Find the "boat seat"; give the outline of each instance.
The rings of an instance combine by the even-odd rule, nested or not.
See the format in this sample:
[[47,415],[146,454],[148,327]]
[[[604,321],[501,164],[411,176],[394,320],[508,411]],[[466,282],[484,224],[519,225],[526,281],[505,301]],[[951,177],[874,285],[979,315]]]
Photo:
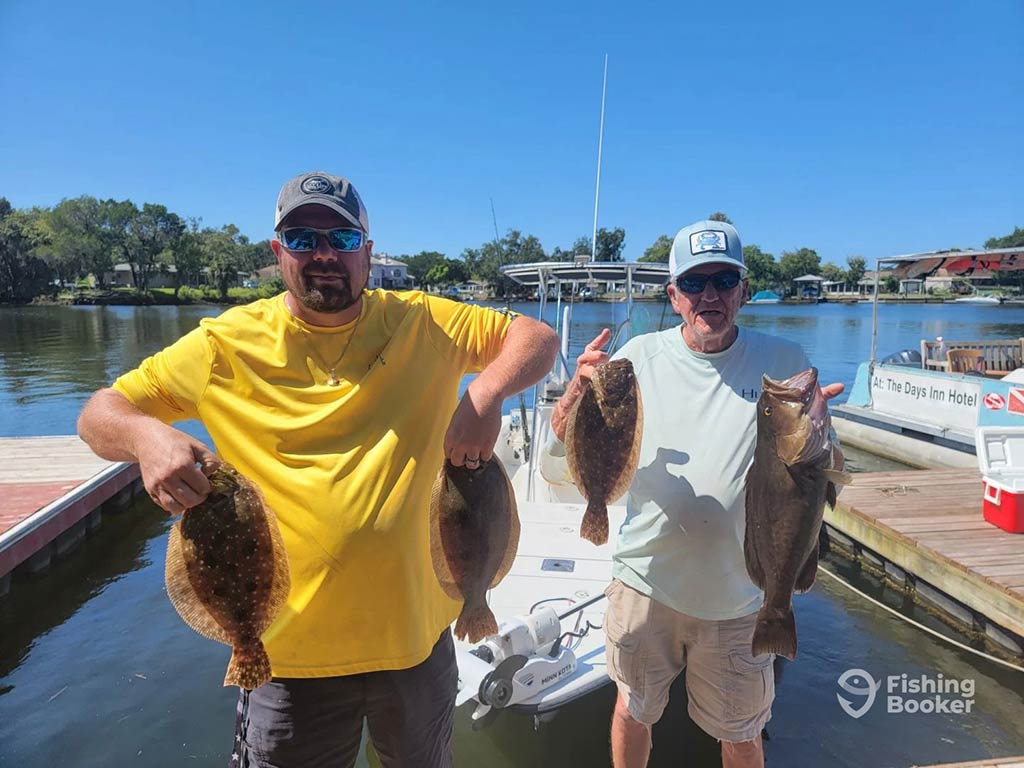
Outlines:
[[947,359],[949,367],[949,371],[955,373],[965,373],[982,369],[984,365],[984,354],[981,350],[969,349],[952,349],[947,351]]

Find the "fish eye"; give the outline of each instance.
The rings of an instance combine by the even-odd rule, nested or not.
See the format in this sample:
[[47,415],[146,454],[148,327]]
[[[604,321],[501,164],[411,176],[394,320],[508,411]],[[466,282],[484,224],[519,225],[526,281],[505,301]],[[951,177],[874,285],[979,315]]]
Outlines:
[[773,408],[770,406],[766,406],[763,412],[765,416],[771,416],[773,412]]

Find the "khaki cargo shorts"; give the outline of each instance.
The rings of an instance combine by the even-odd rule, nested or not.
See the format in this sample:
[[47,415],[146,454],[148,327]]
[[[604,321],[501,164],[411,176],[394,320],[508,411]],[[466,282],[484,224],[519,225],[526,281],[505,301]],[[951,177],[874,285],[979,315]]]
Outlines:
[[696,724],[714,738],[732,743],[756,739],[770,717],[774,691],[773,655],[768,654],[753,658],[750,648],[757,613],[736,619],[717,621],[697,619],[678,612],[644,595],[615,579],[605,591],[609,601],[603,625],[606,636],[608,671],[634,719],[650,726],[659,720],[667,704],[672,683],[685,667],[689,715]]

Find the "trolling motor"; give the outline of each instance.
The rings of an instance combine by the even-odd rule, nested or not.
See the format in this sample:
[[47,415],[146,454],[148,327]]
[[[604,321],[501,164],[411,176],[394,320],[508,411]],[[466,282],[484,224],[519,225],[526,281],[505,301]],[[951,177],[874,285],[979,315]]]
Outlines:
[[488,636],[481,644],[469,651],[458,650],[459,690],[456,699],[456,707],[474,698],[478,703],[471,717],[475,730],[491,722],[500,710],[537,696],[540,692],[572,676],[576,670],[577,660],[572,650],[562,644],[561,620],[602,598],[602,594],[559,615],[549,606],[540,607],[526,615],[521,615],[502,622],[496,634]]

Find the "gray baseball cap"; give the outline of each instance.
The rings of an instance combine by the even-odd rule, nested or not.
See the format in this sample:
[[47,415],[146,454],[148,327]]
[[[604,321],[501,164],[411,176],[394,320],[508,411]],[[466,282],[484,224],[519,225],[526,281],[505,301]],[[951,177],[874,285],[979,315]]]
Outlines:
[[298,175],[285,183],[281,189],[277,200],[274,229],[277,230],[286,217],[294,210],[304,205],[315,204],[324,206],[336,212],[368,235],[369,231],[368,215],[365,207],[355,188],[347,179],[320,171],[315,171]]
[[747,270],[744,263],[741,241],[735,228],[728,223],[708,220],[702,220],[681,229],[675,237],[669,256],[669,270],[672,281],[692,268],[706,264],[723,264],[737,267],[743,275]]

